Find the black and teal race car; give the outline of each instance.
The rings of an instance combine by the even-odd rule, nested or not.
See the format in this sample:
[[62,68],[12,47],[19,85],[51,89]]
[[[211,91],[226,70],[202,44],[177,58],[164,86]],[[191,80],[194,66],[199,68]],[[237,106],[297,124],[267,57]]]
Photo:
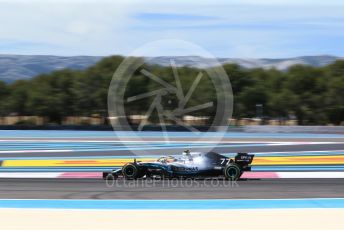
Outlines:
[[244,171],[251,171],[251,165],[254,155],[245,153],[238,153],[232,158],[214,152],[200,153],[192,153],[186,149],[180,157],[168,156],[159,157],[155,162],[142,162],[135,160],[131,163],[127,163],[120,169],[113,170],[110,172],[103,172],[103,179],[115,179],[122,177],[125,179],[154,178],[158,177],[161,178],[191,178],[206,177],[204,178],[213,177],[222,177],[229,180],[237,180],[240,178]]

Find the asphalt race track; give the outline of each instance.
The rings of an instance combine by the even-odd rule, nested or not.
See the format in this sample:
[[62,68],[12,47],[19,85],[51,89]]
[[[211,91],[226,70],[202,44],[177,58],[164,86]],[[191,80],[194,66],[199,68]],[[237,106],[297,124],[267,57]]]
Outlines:
[[[106,185],[105,181],[99,178],[71,179],[64,178],[28,179],[20,178],[14,179],[0,178],[0,199],[267,199],[306,198],[335,198],[344,197],[344,179],[339,178],[313,179],[287,179],[283,178],[267,179],[247,179],[231,184],[227,181],[216,180],[158,181],[148,181],[144,180],[130,181],[119,180],[111,186]],[[184,137],[177,134],[172,138],[175,143],[165,145],[157,142],[164,140],[158,134],[154,133],[147,137],[135,137],[115,138],[104,132],[93,133],[81,132],[24,132],[10,132],[0,133],[0,161],[5,161],[9,159],[13,162],[17,159],[24,161],[27,159],[46,158],[50,159],[68,157],[83,157],[87,160],[91,157],[100,157],[133,156],[130,148],[136,148],[135,153],[147,154],[152,155],[166,155],[180,153],[186,148],[196,151],[202,151],[210,146],[197,145],[191,146],[196,139],[192,137]],[[214,150],[220,153],[234,153],[238,152],[261,153],[284,153],[303,154],[307,152],[317,151],[324,156],[344,154],[344,136],[321,134],[317,135],[287,134],[242,134],[238,133],[223,137],[220,143]],[[211,142],[211,137],[203,139]]]
[[195,181],[151,181],[148,183],[144,181],[119,181],[114,184],[107,184],[114,187],[107,187],[106,183],[101,179],[0,179],[0,199],[105,199],[276,199],[299,198],[334,198],[343,197],[344,193],[344,179],[265,179],[238,181],[237,182],[205,181],[201,180]]

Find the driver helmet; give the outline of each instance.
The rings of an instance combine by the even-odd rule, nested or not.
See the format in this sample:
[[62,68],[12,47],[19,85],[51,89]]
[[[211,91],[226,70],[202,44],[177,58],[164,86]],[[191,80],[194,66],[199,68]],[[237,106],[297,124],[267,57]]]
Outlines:
[[187,156],[190,155],[190,150],[185,150],[183,153],[183,155]]
[[187,157],[188,159],[192,159],[192,157],[190,151],[191,150],[186,150],[183,152],[183,156]]

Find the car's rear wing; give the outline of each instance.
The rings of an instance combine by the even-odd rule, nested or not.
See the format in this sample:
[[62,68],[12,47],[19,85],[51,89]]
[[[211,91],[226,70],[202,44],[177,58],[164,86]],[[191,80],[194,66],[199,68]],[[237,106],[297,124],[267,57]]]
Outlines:
[[250,165],[252,163],[254,156],[253,154],[243,153],[237,153],[237,155],[236,155],[234,160],[236,164],[241,165]]

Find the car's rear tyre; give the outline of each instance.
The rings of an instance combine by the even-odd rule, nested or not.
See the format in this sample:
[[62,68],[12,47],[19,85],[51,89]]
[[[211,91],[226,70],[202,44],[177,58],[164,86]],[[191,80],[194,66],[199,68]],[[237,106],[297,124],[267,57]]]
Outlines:
[[225,178],[229,180],[234,181],[238,180],[242,174],[242,172],[240,168],[237,164],[233,163],[231,163],[227,165],[226,166],[224,169],[224,174]]
[[139,169],[136,164],[131,163],[127,163],[129,164],[124,165],[122,169],[122,173],[125,179],[137,179],[139,176]]

